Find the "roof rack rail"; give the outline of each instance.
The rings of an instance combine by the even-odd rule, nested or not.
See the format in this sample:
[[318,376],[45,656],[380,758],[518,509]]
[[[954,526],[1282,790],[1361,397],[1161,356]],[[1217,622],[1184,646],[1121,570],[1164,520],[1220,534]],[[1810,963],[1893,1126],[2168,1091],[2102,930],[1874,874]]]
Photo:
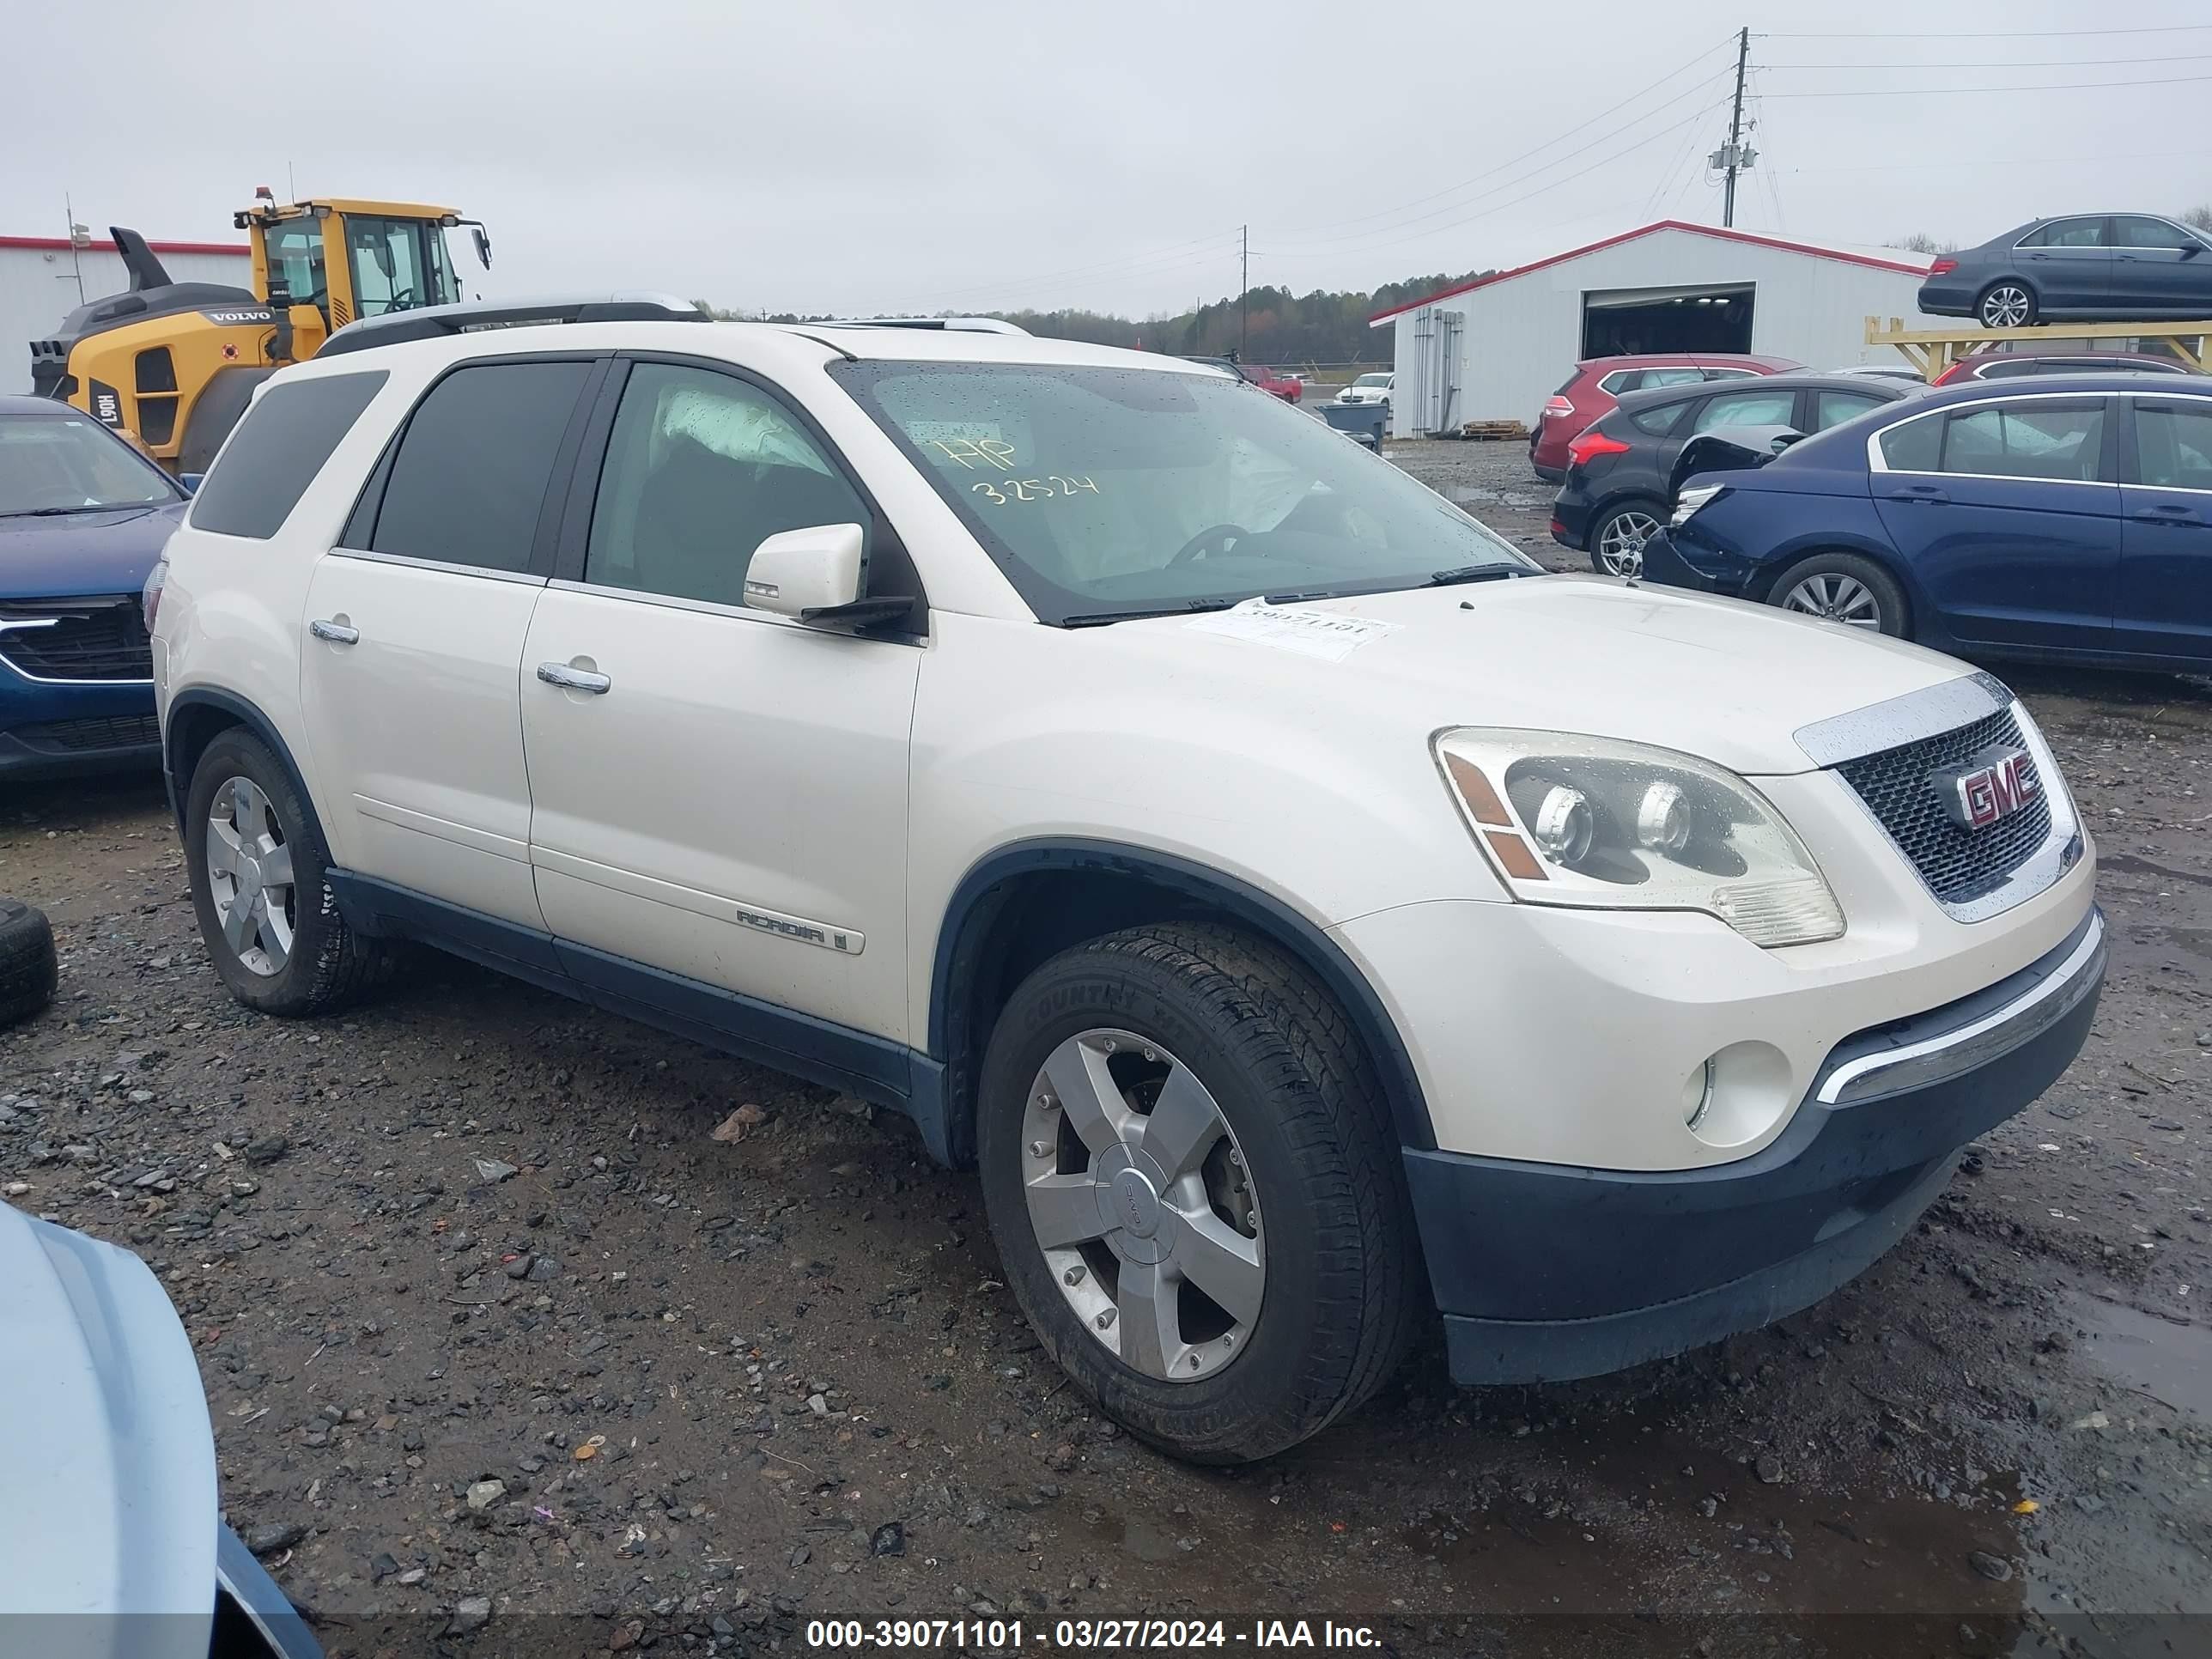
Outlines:
[[335,331],[317,354],[323,356],[391,344],[503,328],[610,321],[711,321],[711,317],[695,304],[672,295],[638,291],[591,296],[465,302],[393,312],[355,321]]
[[1029,331],[998,319],[985,317],[878,317],[824,319],[811,326],[900,328],[1006,334],[1027,337]]

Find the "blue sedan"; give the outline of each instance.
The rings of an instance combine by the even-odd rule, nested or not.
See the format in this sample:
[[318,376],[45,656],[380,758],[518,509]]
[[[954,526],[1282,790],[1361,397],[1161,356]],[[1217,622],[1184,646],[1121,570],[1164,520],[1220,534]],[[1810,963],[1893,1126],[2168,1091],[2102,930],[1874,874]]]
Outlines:
[[1962,654],[2201,672],[2212,661],[2212,379],[2103,373],[1963,385],[1900,403],[1796,443],[1757,470],[1705,473],[1684,483],[1669,526],[1645,544],[1643,575],[1650,580],[1767,603]]
[[142,611],[142,587],[188,501],[187,491],[120,438],[76,409],[45,398],[0,396],[0,778],[44,775],[160,763],[149,634]]

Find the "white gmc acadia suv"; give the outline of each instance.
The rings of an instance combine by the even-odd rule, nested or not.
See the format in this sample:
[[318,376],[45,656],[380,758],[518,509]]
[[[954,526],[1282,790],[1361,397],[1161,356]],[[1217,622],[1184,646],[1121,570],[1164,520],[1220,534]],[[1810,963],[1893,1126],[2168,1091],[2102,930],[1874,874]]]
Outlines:
[[1116,1420],[1194,1460],[1258,1458],[1311,1435],[1379,1386],[1433,1304],[1464,1382],[1566,1379],[1679,1352],[1799,1310],[1869,1265],[1945,1187],[1958,1147],[2023,1108],[2066,1067],[2089,1030],[2105,963],[2089,842],[2042,736],[2002,684],[1947,658],[1815,619],[1540,568],[1445,501],[1303,413],[1198,365],[1017,335],[881,326],[718,325],[650,303],[416,312],[353,327],[265,386],[213,467],[149,593],[167,764],[205,942],[235,996],[278,1016],[323,1012],[376,981],[396,940],[412,939],[909,1113],[935,1158],[975,1166],[1009,1282],[1047,1347]]

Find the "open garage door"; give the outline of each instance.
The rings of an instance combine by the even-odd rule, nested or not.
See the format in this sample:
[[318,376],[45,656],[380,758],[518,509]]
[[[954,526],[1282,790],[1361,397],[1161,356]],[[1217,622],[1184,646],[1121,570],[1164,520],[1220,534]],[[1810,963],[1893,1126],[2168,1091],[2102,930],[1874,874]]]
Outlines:
[[1754,288],[1747,284],[1589,291],[1584,296],[1582,356],[1585,358],[1634,354],[1700,351],[1743,353],[1751,351]]

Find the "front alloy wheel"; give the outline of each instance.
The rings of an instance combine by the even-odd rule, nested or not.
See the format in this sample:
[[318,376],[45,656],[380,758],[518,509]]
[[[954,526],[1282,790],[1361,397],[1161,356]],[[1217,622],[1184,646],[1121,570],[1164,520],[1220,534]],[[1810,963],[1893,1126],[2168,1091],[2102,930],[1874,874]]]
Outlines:
[[1657,518],[1640,509],[1626,508],[1610,516],[1601,527],[1594,549],[1594,561],[1600,573],[1620,577],[1633,576],[1641,570],[1644,544],[1658,528]]
[[1035,1077],[1024,1113],[1025,1195],[1030,1227],[1067,1304],[1098,1343],[1146,1377],[1182,1382],[1217,1371],[1240,1356],[1260,1313],[1266,1284],[1266,1257],[1258,1203],[1242,1150],[1214,1098],[1194,1072],[1162,1046],[1124,1030],[1091,1028],[1060,1042]]
[[1996,284],[1984,295],[1979,309],[1980,319],[1984,326],[1991,328],[2022,327],[2029,325],[2034,314],[2034,301],[2032,295],[2021,285],[2011,283]]
[[1302,1441],[1372,1394],[1402,1355],[1423,1304],[1400,1144],[1374,1068],[1344,1014],[1298,962],[1269,942],[1213,921],[1180,921],[1134,927],[1073,945],[1036,966],[995,1014],[976,1085],[976,1150],[985,1206],[1008,1286],[1048,1352],[1109,1416],[1156,1446],[1194,1461],[1227,1464],[1266,1456]]

